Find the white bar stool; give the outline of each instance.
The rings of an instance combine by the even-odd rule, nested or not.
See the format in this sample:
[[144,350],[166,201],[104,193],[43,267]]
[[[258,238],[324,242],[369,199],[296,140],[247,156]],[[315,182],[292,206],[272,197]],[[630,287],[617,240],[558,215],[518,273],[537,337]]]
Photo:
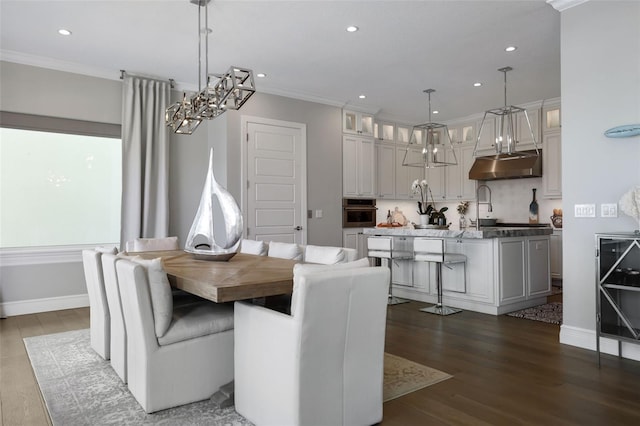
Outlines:
[[461,312],[461,309],[443,306],[442,273],[442,267],[443,265],[451,269],[450,265],[462,263],[466,273],[466,256],[462,254],[452,253],[445,253],[445,243],[444,239],[421,238],[414,238],[414,261],[431,262],[436,264],[437,301],[436,305],[421,309],[420,311],[442,315],[448,315]]
[[409,300],[399,298],[392,295],[393,277],[393,260],[409,260],[413,258],[412,254],[410,252],[402,251],[394,251],[393,237],[386,237],[376,236],[367,238],[367,256],[371,259],[385,259],[390,272],[390,277],[388,297],[388,305],[392,305],[404,303],[408,303]]

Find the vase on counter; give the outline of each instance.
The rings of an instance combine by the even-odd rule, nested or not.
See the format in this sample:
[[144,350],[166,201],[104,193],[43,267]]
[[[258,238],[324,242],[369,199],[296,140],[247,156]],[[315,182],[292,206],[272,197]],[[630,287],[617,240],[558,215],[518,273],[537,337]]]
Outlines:
[[459,227],[461,231],[467,227],[467,223],[466,219],[464,215],[460,215],[459,220]]
[[529,223],[532,224],[537,224],[539,220],[538,208],[538,204],[536,198],[536,188],[533,188],[532,191],[533,194],[532,201],[529,206]]
[[425,214],[420,214],[419,217],[420,221],[420,225],[424,226],[428,225],[429,217],[429,215]]

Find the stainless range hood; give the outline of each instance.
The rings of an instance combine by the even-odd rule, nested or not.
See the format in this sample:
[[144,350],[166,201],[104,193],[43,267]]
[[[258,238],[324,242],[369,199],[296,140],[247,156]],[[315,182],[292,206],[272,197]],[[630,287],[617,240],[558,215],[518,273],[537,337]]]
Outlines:
[[469,179],[476,180],[489,180],[508,179],[538,177],[542,177],[542,155],[540,150],[536,151],[524,151],[513,154],[500,154],[481,157],[477,157],[469,172]]

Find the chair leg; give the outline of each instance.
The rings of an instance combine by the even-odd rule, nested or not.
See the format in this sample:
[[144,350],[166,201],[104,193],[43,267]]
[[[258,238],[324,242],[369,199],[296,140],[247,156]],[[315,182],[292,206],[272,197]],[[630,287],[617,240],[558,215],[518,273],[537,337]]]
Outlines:
[[436,264],[436,274],[437,296],[437,302],[435,305],[425,308],[420,309],[420,311],[444,316],[453,314],[461,312],[463,310],[456,308],[448,307],[443,305],[442,274],[442,263],[438,262]]
[[391,259],[386,259],[388,267],[389,267],[390,274],[390,278],[388,296],[388,305],[395,305],[409,302],[409,300],[400,298],[393,296],[392,292],[393,278],[393,263],[392,265],[393,260]]

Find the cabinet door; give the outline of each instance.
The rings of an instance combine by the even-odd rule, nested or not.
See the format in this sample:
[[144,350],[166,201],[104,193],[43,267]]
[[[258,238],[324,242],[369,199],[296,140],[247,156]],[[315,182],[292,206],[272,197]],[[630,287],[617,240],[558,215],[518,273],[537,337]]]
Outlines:
[[376,122],[374,125],[374,136],[376,140],[381,141],[394,143],[395,139],[395,126],[393,123],[383,122]]
[[349,229],[343,229],[343,247],[347,248],[358,249],[358,234],[363,232],[361,228],[353,228]]
[[542,197],[546,198],[551,198],[553,199],[562,198],[562,165],[561,158],[562,154],[561,147],[561,133],[558,131],[546,133],[543,137],[542,161],[543,173],[542,179],[543,189]]
[[[482,239],[474,240],[468,239],[462,240],[446,239],[446,252],[463,254],[467,257],[466,266],[466,273],[464,279],[465,290],[464,295],[465,298],[481,302],[495,304],[493,250],[493,239]],[[463,268],[463,265],[456,265],[457,270],[450,270],[447,268],[443,268],[443,290],[447,290],[451,289],[458,290],[462,287],[460,272]],[[453,296],[455,292],[449,293]]]
[[408,163],[416,163],[422,161],[421,155],[421,149],[417,149],[400,147],[396,147],[395,168],[395,195],[396,199],[406,199],[419,200],[419,195],[412,194],[411,187],[412,182],[417,179],[421,181],[424,177],[424,169],[419,167],[403,166],[403,162],[406,154]]
[[473,152],[474,146],[473,144],[462,144],[459,149],[458,161],[460,166],[460,170],[461,174],[460,179],[460,200],[473,200],[475,197],[475,185],[476,181],[469,179],[469,172],[474,162]]
[[442,201],[445,199],[445,169],[452,166],[447,166],[445,167],[435,167],[426,169],[426,179],[430,188],[431,192],[429,195],[432,196],[435,202]]
[[375,183],[376,179],[375,164],[376,164],[375,157],[375,145],[373,139],[361,139],[359,145],[360,149],[359,154],[357,159],[359,172],[359,191],[361,196],[370,197],[375,197]]
[[373,115],[353,111],[343,110],[343,132],[346,133],[359,134],[365,136],[374,136],[374,122]]
[[387,145],[379,144],[376,146],[377,158],[377,194],[379,198],[383,198],[394,199],[395,195],[395,165],[396,148],[392,145]]
[[550,253],[550,263],[551,277],[557,279],[562,279],[562,230],[554,230],[552,235],[550,235],[550,245],[549,249]]
[[[526,110],[531,126],[531,130],[529,128],[524,113],[517,114],[517,139],[518,143],[517,150],[530,149],[534,149],[534,137],[539,149],[541,148],[541,141],[539,136],[540,120],[540,108],[533,108]],[[531,131],[533,132],[533,138],[532,136]]]
[[526,256],[526,246],[523,238],[498,238],[499,250],[500,298],[500,304],[507,302],[513,302],[525,299],[526,295],[525,282],[526,284],[526,272],[525,268]]
[[407,144],[409,143],[409,139],[411,135],[411,127],[407,126],[397,125],[396,134],[396,143],[403,144]]
[[528,285],[527,292],[527,296],[533,296],[546,295],[550,294],[551,288],[551,284],[549,264],[549,239],[546,237],[542,238],[527,238],[528,275],[527,280]]
[[[445,171],[445,196],[447,200],[458,200],[461,195],[461,159],[459,158],[459,151],[458,147],[455,147],[456,154],[455,159],[457,163],[456,165],[451,165],[444,167]],[[453,162],[454,158],[451,151],[446,152],[446,162]]]
[[350,136],[343,136],[343,196],[359,196],[358,179],[359,172],[358,167],[358,146],[359,142],[358,138]]
[[484,121],[484,126],[482,120],[478,121],[477,125],[479,138],[477,146],[477,150],[480,155],[487,155],[495,153],[495,118],[488,115]]

